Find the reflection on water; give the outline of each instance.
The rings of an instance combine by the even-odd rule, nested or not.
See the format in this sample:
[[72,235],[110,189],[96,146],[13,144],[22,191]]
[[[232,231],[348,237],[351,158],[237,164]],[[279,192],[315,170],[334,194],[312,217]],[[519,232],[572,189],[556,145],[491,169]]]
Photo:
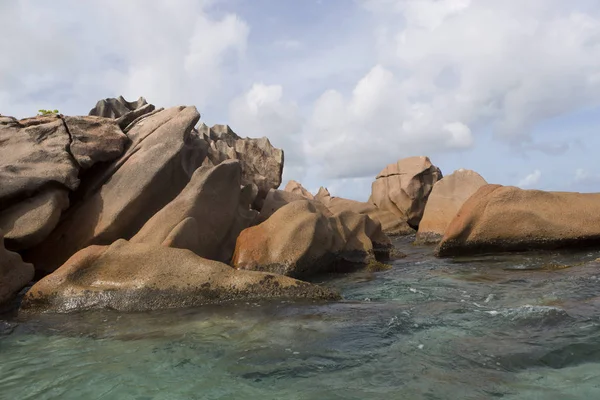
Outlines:
[[319,278],[320,283],[340,289],[346,300],[335,303],[251,303],[139,314],[100,312],[71,315],[22,316],[0,321],[0,398],[5,399],[377,399],[600,399],[600,263],[594,262],[600,252],[517,254],[446,260],[432,258],[431,248],[411,246],[405,239],[395,244],[409,256],[394,263],[394,268],[384,272],[360,272]]

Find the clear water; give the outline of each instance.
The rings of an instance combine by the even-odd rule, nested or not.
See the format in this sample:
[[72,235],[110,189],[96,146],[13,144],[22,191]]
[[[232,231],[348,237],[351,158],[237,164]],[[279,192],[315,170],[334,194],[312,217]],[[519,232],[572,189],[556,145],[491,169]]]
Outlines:
[[321,278],[321,283],[339,288],[346,300],[335,303],[272,303],[242,304],[139,314],[101,312],[84,314],[6,317],[0,323],[0,399],[124,399],[147,400],[172,399],[487,399],[600,399],[600,263],[594,262],[600,252],[521,254],[447,260],[434,259],[429,248],[412,247],[406,240],[399,240],[396,245],[410,256],[395,263],[393,270],[375,273],[360,272]]

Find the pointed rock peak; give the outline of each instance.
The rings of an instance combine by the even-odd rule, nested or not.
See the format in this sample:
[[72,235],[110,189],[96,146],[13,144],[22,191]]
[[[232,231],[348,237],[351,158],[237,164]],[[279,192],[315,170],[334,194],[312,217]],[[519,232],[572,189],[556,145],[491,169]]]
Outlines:
[[240,138],[228,125],[216,124],[210,130],[210,138],[213,140],[223,140],[229,143],[229,141],[234,141],[240,139]]
[[284,191],[301,195],[302,196],[311,200],[313,200],[314,196],[298,182],[294,180],[290,180],[286,186],[284,190]]

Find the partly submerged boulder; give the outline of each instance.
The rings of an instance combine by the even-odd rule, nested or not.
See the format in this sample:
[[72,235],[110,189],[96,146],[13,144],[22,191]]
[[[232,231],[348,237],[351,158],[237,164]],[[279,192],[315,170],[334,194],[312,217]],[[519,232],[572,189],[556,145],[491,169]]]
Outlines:
[[200,117],[195,107],[180,107],[171,108],[152,115],[141,123],[136,124],[128,134],[132,144],[123,155],[96,175],[89,177],[78,193],[80,202],[69,210],[51,236],[26,254],[27,261],[33,262],[37,270],[44,272],[52,272],[78,251],[92,244],[108,245],[120,238],[130,239],[157,212],[177,196],[189,181],[191,174],[199,165],[202,160],[188,155],[195,152],[190,134]]
[[242,185],[254,184],[259,189],[253,206],[259,212],[270,189],[277,189],[281,183],[284,160],[283,150],[273,147],[266,137],[255,139],[239,137],[228,125],[216,125],[210,128],[203,124],[199,128],[199,133],[209,144],[208,154],[203,165],[214,166],[227,159],[236,159],[240,161],[242,169]]
[[22,310],[33,312],[68,312],[93,309],[110,309],[122,311],[141,311],[193,306],[239,300],[250,300],[274,298],[281,299],[338,299],[339,295],[328,289],[282,276],[250,271],[237,271],[225,264],[204,259],[188,250],[165,247],[152,244],[130,243],[124,240],[119,240],[109,246],[91,246],[75,254],[59,269],[36,283],[23,298]]
[[380,225],[366,216],[346,211],[332,217],[321,203],[305,200],[298,200],[290,203],[281,208],[261,224],[244,230],[238,238],[232,264],[235,268],[272,272],[298,278],[302,278],[335,270],[345,263],[360,264],[367,264],[374,261],[378,250],[388,250],[391,246],[389,240],[383,233]]
[[379,173],[372,185],[372,193],[370,199],[379,209],[389,211],[406,220],[411,227],[417,228],[421,220],[427,200],[435,182],[442,178],[441,170],[432,164],[427,156],[405,158],[387,166]]
[[4,241],[2,232],[0,230],[0,304],[1,304],[9,300],[32,280],[34,276],[34,269],[33,265],[23,262],[20,255],[6,250],[4,246]]
[[487,184],[483,177],[476,172],[471,170],[460,169],[438,181],[434,185],[427,202],[423,216],[420,223],[416,239],[417,244],[437,243],[441,240],[447,227],[450,223],[466,200],[478,190],[482,186]]
[[241,189],[241,168],[238,160],[228,160],[214,167],[201,167],[196,170],[188,184],[177,197],[151,218],[131,240],[132,243],[143,243],[187,249],[204,258],[228,263],[232,257],[237,237],[241,231],[249,226],[256,217],[257,212],[250,209],[251,196],[244,195]]
[[380,223],[384,233],[391,236],[398,236],[414,234],[414,229],[409,226],[404,218],[398,216],[390,211],[382,210],[373,204],[337,197],[332,197],[326,188],[320,188],[318,193],[316,199],[321,202],[334,214],[338,214],[344,211],[348,211],[369,216],[371,219]]
[[538,249],[551,249],[571,247],[600,246],[600,193],[586,194],[570,192],[548,192],[537,190],[523,190],[516,187],[508,187],[497,185],[484,185],[467,200],[447,228],[443,238],[436,251],[437,256],[451,256],[480,253],[510,251],[522,251]]

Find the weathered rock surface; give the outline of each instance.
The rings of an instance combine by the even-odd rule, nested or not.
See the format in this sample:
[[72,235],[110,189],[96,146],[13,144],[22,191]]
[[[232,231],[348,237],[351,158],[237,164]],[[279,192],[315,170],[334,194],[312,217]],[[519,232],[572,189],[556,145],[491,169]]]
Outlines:
[[447,176],[435,183],[427,202],[423,216],[419,225],[416,242],[421,244],[436,243],[441,240],[447,227],[454,218],[465,201],[472,195],[482,186],[488,183],[475,171],[461,169]]
[[80,116],[72,117],[67,116],[63,117],[71,137],[70,151],[73,156],[81,168],[86,169],[98,162],[104,162],[111,161],[122,155],[128,140],[127,136],[123,133],[115,121],[111,119],[89,116]]
[[42,192],[0,212],[0,231],[5,232],[5,244],[8,249],[16,251],[27,249],[32,247],[43,241],[52,231],[58,223],[62,212],[68,208],[69,204],[68,192],[64,189],[49,189]]
[[90,116],[95,116],[116,119],[118,124],[121,129],[124,129],[136,119],[155,110],[155,108],[152,104],[148,104],[145,98],[141,97],[136,101],[132,102],[127,102],[121,95],[117,98],[109,98],[98,101],[96,105],[89,113]]
[[286,186],[284,190],[284,191],[299,195],[305,198],[310,200],[314,200],[314,196],[298,182],[294,180],[290,180]]
[[86,185],[80,189],[80,203],[70,209],[49,238],[26,254],[27,261],[33,262],[39,272],[52,272],[78,251],[92,244],[108,245],[120,238],[130,239],[157,212],[177,196],[189,181],[191,173],[200,165],[189,165],[201,162],[199,158],[188,156],[197,152],[190,136],[191,130],[200,117],[195,107],[176,107],[154,114],[132,128],[128,134],[131,144],[124,154],[97,175],[87,178]]
[[0,211],[5,209],[31,197],[46,188],[51,187],[75,190],[79,184],[79,166],[69,151],[70,145],[70,137],[63,121],[58,115],[33,117],[19,121],[11,117],[0,117]]
[[225,264],[204,259],[188,250],[145,244],[136,244],[120,240],[109,246],[91,246],[74,255],[59,269],[38,282],[27,293],[22,304],[22,310],[33,312],[67,312],[94,309],[112,309],[122,311],[140,311],[195,306],[229,301],[273,298],[282,299],[319,299],[330,300],[340,298],[333,291],[286,277],[251,271],[237,271]]
[[244,230],[238,238],[232,264],[235,268],[272,272],[298,278],[302,278],[317,274],[336,270],[342,263],[367,263],[375,261],[375,249],[389,249],[390,245],[389,239],[382,233],[380,225],[366,216],[346,211],[334,216],[328,216],[329,212],[324,206],[317,202],[305,200],[298,200],[290,203],[281,208],[268,219],[259,225]]
[[131,243],[143,243],[187,249],[204,258],[228,263],[231,259],[239,233],[250,225],[258,213],[250,209],[251,196],[243,196],[241,188],[241,168],[238,160],[227,160],[215,167],[201,167],[196,170],[188,184],[178,196],[150,219],[138,233],[131,239]]
[[406,220],[411,227],[417,228],[421,220],[428,197],[435,183],[442,178],[442,173],[436,166],[432,165],[428,157],[421,156],[406,158],[388,166],[379,173],[372,187],[371,201],[381,210],[389,211]]
[[378,207],[371,203],[362,202],[336,197],[332,197],[326,188],[320,188],[318,193],[316,199],[324,204],[334,215],[344,211],[348,211],[369,216],[371,219],[380,223],[385,234],[392,236],[398,236],[414,234],[414,229],[409,226],[404,218],[399,217],[395,214],[389,211],[379,209]]
[[20,255],[6,250],[4,244],[3,234],[0,230],[0,304],[1,304],[9,300],[32,280],[34,276],[34,269],[33,265],[23,262]]
[[[313,201],[308,199],[300,194],[282,190],[271,189],[268,194],[263,203],[259,217],[256,222],[259,223],[263,222],[273,215],[278,210],[288,204],[297,201],[304,200]],[[332,214],[327,211],[326,207],[321,207],[321,212],[326,212],[330,217]]]
[[276,189],[280,186],[282,177],[284,158],[283,150],[273,147],[266,137],[257,139],[241,138],[227,125],[216,125],[210,128],[203,124],[199,128],[199,133],[209,144],[208,155],[203,165],[214,166],[227,159],[236,159],[240,161],[242,169],[242,185],[253,184],[257,186],[258,192],[253,207],[260,211],[264,201],[270,189]]
[[514,187],[506,187],[498,185],[484,185],[465,202],[446,230],[445,234],[436,251],[437,256],[450,256],[491,252],[514,251],[522,251],[538,249],[552,249],[569,247],[600,246],[600,193],[587,194],[568,192],[548,192],[536,190],[524,190]]

